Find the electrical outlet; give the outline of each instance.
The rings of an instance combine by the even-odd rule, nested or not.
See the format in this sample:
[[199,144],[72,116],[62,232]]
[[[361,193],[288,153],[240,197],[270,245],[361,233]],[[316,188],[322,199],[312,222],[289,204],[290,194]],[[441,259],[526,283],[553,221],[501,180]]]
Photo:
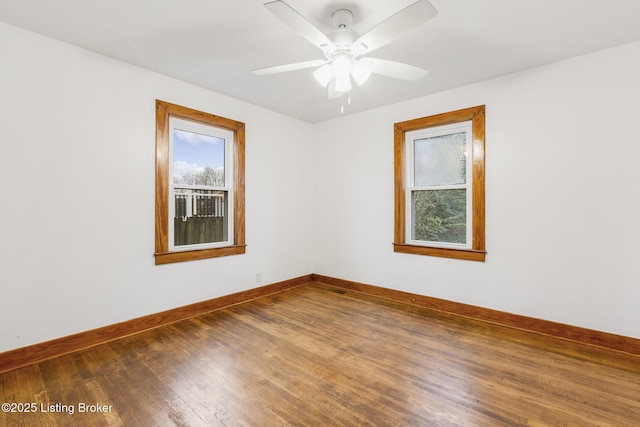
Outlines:
[[256,272],[256,283],[258,283],[262,282],[262,272]]

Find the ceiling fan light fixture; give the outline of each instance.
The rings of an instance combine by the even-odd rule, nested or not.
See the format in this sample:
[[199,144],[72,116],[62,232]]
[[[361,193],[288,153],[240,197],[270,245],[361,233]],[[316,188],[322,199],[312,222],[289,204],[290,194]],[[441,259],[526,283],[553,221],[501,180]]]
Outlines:
[[325,64],[312,73],[318,82],[318,83],[324,87],[328,87],[327,86],[333,77],[333,73],[331,65]]
[[332,68],[333,74],[337,77],[347,77],[351,74],[352,66],[352,62],[350,56],[346,54],[341,53],[334,55],[332,62]]
[[356,60],[354,60],[352,65],[351,74],[354,79],[359,86],[365,83],[371,75],[372,71],[371,69],[360,62]]
[[351,82],[350,76],[348,75],[346,76],[336,76],[335,83],[335,90],[338,92],[346,92],[350,91],[352,87]]

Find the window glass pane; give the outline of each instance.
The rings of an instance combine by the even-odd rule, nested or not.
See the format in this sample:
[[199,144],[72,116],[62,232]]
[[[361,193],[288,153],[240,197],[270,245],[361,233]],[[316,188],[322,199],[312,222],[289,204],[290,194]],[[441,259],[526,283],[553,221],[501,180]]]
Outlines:
[[425,190],[412,192],[412,210],[413,214],[412,235],[412,240],[461,244],[466,244],[467,226],[466,189],[452,189],[450,190]]
[[225,139],[178,129],[174,129],[173,134],[173,180],[174,184],[202,185],[223,187],[225,185],[224,160]]
[[466,184],[466,132],[459,132],[450,134],[414,140],[414,186],[448,185]]
[[211,243],[227,241],[228,219],[228,191],[209,190],[185,188],[176,186],[174,192],[175,209],[174,226],[174,246],[178,246]]

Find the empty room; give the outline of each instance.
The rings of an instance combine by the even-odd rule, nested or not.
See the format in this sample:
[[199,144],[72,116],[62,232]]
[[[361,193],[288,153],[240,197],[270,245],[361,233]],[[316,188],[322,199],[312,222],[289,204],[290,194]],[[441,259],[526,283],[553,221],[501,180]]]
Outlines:
[[0,426],[639,426],[640,418],[640,138],[640,1],[548,0],[520,2],[509,0],[285,0],[91,1],[0,0],[0,286]]

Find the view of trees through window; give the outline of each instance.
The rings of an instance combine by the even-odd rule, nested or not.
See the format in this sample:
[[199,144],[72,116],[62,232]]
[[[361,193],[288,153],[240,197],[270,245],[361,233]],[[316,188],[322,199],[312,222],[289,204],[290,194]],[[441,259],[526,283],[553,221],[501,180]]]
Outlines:
[[412,140],[413,152],[413,188],[411,192],[412,220],[412,239],[416,241],[467,244],[467,192],[465,187],[467,183],[467,131],[454,131],[441,132],[425,137],[418,137]]
[[204,169],[197,171],[186,171],[180,176],[174,176],[174,184],[200,185],[220,187],[224,187],[224,170],[220,168],[215,169],[211,167],[205,167]]
[[451,190],[432,190],[414,191],[412,195],[413,215],[413,239],[421,241],[442,242],[461,244],[466,243],[467,228],[466,189],[453,189]]

